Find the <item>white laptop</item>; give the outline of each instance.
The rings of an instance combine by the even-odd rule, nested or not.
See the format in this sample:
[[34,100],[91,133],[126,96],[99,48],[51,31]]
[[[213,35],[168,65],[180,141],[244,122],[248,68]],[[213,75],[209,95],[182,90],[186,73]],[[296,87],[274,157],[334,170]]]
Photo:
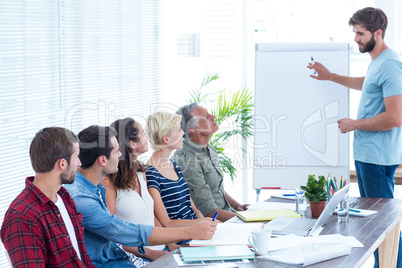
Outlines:
[[302,236],[308,236],[314,234],[324,226],[329,220],[338,205],[344,196],[349,190],[350,185],[348,185],[343,188],[337,191],[332,197],[321,214],[318,219],[295,218],[285,217],[278,217],[274,219],[265,225],[264,229],[268,229],[272,230],[272,235],[281,235],[294,234]]

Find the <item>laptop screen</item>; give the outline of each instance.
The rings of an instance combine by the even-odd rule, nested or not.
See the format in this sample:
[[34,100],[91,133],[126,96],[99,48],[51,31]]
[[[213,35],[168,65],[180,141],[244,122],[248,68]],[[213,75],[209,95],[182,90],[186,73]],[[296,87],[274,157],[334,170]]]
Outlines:
[[348,184],[348,185],[341,189],[336,192],[335,193],[332,197],[327,205],[319,217],[316,223],[310,232],[310,233],[314,233],[314,232],[317,228],[321,228],[323,226],[327,223],[338,205],[345,195],[349,190],[350,186],[350,184]]
[[318,230],[328,222],[331,217],[337,206],[348,191],[349,191],[350,185],[348,185],[343,188],[339,190],[334,194],[317,220],[313,219],[300,218],[278,217],[266,224],[264,228],[272,230],[273,235],[295,234],[300,235],[307,236],[311,234],[315,235]]

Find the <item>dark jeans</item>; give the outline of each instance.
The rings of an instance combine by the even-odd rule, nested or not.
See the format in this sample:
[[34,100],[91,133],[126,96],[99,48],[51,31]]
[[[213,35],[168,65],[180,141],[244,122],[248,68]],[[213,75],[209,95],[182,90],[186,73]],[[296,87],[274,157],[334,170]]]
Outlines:
[[[358,161],[355,161],[356,173],[361,198],[362,197],[391,198],[394,198],[394,176],[396,169],[399,165],[386,166],[371,164]],[[397,260],[397,268],[402,268],[402,237],[400,233],[399,246]],[[379,267],[378,256],[378,248],[374,253],[375,258],[375,262],[374,267],[377,268]]]

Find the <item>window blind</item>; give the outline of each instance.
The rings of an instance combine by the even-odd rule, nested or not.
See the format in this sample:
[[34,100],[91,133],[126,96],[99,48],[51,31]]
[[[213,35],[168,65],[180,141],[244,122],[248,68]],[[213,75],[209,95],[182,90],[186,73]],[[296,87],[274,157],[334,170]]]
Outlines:
[[66,126],[76,132],[91,124],[108,125],[118,118],[133,116],[134,118],[146,116],[149,112],[149,104],[157,101],[159,85],[159,78],[158,19],[158,1],[114,1],[108,0],[70,1],[64,0],[61,5],[60,34],[61,65],[63,69],[60,78],[62,93],[61,102],[64,112],[64,118]]
[[[59,96],[58,86],[59,82],[58,68],[57,21],[57,6],[56,1],[0,1],[0,8],[0,145],[1,150],[0,159],[0,218],[1,223],[9,204],[21,190],[24,186],[24,180],[27,175],[33,175],[29,159],[28,150],[30,142],[34,134],[42,126],[60,124],[57,115],[53,112],[59,110],[58,100]],[[0,254],[0,267],[8,267],[3,245],[1,243]]]
[[[149,114],[151,105],[158,102],[158,93],[160,86],[160,62],[158,33],[159,25],[159,1],[155,0],[58,0],[37,0],[33,1],[13,0],[14,1],[0,1],[0,146],[0,224],[10,203],[23,188],[26,177],[34,174],[31,167],[28,150],[32,138],[39,129],[50,126],[62,126],[72,130],[76,133],[91,124],[108,125],[116,119],[131,116],[138,120],[144,118]],[[9,267],[3,246],[0,242],[0,267]]]

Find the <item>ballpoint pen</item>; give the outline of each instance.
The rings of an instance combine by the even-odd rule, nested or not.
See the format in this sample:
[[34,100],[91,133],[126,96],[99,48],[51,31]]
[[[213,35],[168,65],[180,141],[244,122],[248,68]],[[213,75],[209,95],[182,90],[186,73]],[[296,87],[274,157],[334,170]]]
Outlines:
[[212,221],[216,221],[215,220],[218,214],[218,212],[217,210],[213,216]]
[[358,213],[361,213],[361,211],[354,209],[349,208],[349,212],[350,211]]

